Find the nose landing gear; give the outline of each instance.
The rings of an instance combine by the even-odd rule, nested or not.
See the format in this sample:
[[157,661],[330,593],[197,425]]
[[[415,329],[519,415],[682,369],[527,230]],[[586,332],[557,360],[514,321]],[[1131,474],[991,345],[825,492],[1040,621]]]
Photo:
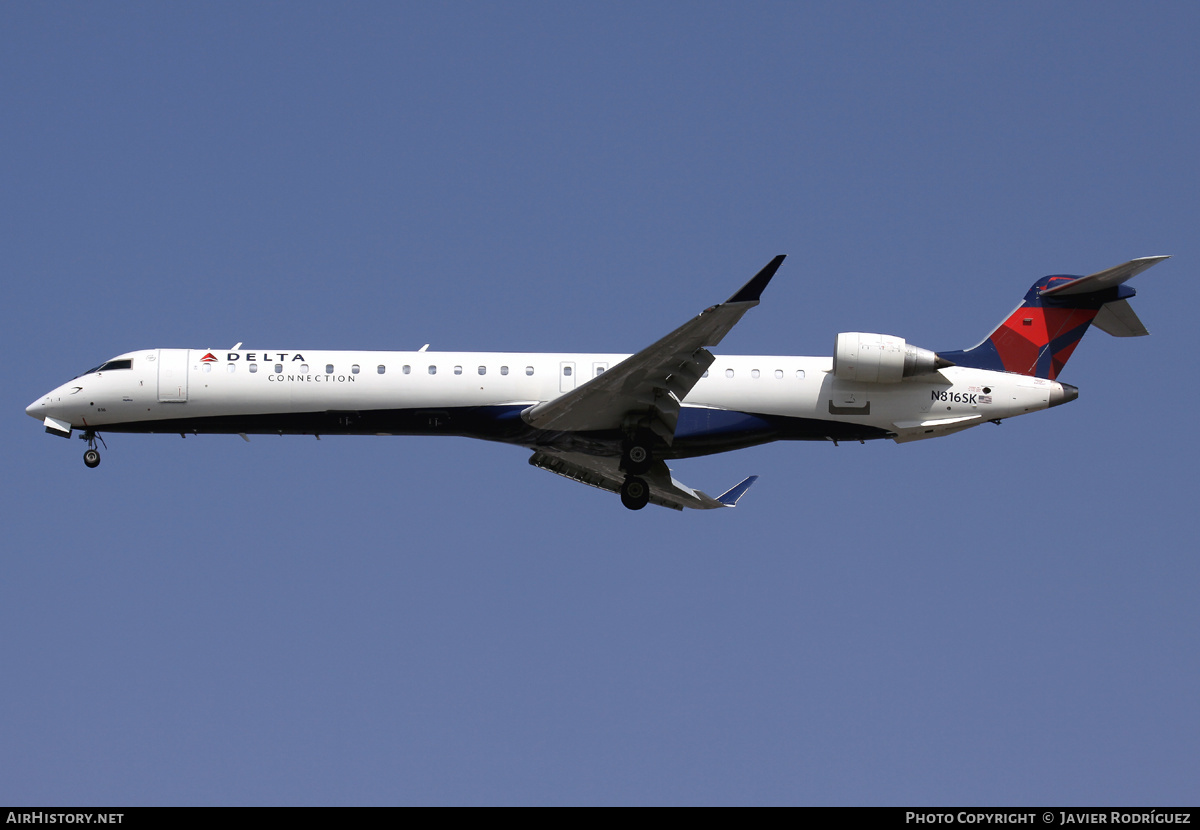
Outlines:
[[101,458],[100,454],[95,446],[97,439],[107,450],[107,445],[99,434],[92,430],[87,430],[79,437],[88,442],[88,448],[84,454],[84,464],[89,468],[95,468],[100,464]]

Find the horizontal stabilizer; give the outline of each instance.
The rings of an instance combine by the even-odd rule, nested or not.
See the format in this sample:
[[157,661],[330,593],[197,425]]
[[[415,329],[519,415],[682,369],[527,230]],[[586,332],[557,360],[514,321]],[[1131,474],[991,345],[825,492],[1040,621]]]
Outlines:
[[1063,283],[1051,288],[1044,289],[1039,293],[1042,297],[1075,295],[1092,293],[1117,286],[1158,263],[1170,257],[1165,255],[1135,259],[1115,267]]
[[758,479],[758,475],[751,475],[721,495],[717,496],[716,500],[728,507],[735,507],[738,501],[745,493]]
[[1149,333],[1127,300],[1119,300],[1107,303],[1099,310],[1092,324],[1098,328],[1113,336],[1120,337],[1145,336]]

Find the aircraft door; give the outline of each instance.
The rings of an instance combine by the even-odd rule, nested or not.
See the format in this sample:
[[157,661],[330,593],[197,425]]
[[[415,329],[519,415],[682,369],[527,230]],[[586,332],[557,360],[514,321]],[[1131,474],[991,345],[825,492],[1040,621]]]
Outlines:
[[573,390],[576,384],[575,370],[576,364],[573,362],[564,362],[560,362],[560,392],[567,392]]
[[188,384],[189,349],[159,349],[158,354],[158,402],[186,402],[188,398],[187,384]]

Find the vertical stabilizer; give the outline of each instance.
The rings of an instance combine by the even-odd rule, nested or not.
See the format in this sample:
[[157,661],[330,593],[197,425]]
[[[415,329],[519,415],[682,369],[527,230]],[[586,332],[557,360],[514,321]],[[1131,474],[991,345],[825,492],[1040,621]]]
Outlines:
[[1124,282],[1168,257],[1160,256],[1132,260],[1122,265],[1086,276],[1050,275],[1035,282],[1020,305],[983,341],[971,349],[937,353],[943,358],[961,366],[1008,372],[1050,379],[1056,379],[1093,321],[1099,328],[1116,336],[1140,336],[1148,333],[1127,301],[1137,293]]

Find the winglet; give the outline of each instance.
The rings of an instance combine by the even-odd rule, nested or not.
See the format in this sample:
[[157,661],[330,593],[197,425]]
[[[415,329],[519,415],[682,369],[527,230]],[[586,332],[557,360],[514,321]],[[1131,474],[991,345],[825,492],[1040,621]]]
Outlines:
[[736,303],[745,302],[758,303],[763,291],[782,263],[786,255],[777,255],[766,266],[731,297],[725,302],[730,303]]
[[718,496],[715,500],[727,507],[735,507],[738,501],[744,494],[755,482],[759,477],[756,475],[751,475],[724,493]]

